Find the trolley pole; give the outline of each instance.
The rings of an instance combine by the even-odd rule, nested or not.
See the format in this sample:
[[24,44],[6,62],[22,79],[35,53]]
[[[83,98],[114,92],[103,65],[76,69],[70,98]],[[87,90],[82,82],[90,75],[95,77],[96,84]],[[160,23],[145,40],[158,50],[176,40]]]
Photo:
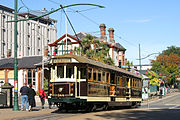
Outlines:
[[17,56],[17,3],[18,5],[17,0],[13,1],[15,2],[15,6],[13,7],[15,7],[14,16],[14,21],[15,19],[14,26],[14,104],[13,109],[14,111],[18,111],[19,110],[18,97],[18,77],[17,79],[18,72],[17,67],[18,63]]

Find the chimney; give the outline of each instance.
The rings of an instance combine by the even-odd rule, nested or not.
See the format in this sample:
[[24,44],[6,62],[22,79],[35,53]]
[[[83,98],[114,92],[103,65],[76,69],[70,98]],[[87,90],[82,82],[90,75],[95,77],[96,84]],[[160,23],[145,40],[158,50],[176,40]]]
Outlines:
[[106,28],[105,24],[100,24],[99,29],[100,27],[101,36],[100,37],[100,41],[107,42],[106,32]]
[[46,45],[44,48],[44,56],[48,56],[48,47]]
[[7,52],[7,58],[11,57],[11,49],[8,49]]
[[115,43],[114,36],[114,29],[113,28],[109,28],[108,33],[109,31],[109,42]]

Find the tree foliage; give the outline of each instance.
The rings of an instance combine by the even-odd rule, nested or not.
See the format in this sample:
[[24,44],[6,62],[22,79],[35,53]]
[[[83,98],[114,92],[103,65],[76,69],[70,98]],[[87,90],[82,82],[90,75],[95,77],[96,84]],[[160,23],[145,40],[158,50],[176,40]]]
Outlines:
[[147,75],[150,79],[150,84],[159,86],[159,75],[153,71],[148,71]]
[[81,44],[82,46],[79,48],[76,47],[74,50],[75,54],[77,53],[77,55],[80,51],[80,54],[94,60],[102,62],[110,65],[114,65],[114,63],[112,59],[110,58],[108,52],[109,54],[109,47],[104,42],[100,42],[99,40],[94,38],[92,35],[88,34],[89,35],[85,35],[87,36],[83,38]]
[[162,54],[166,55],[175,54],[177,54],[180,58],[180,47],[179,47],[172,46],[168,47],[168,49],[163,51]]
[[[169,47],[168,48],[168,49],[163,51],[163,54],[160,54],[160,55],[156,57],[156,60],[152,60],[152,66],[151,70],[164,77],[161,77],[165,80],[166,80],[167,83],[171,85],[172,84],[175,82],[177,77],[180,77],[180,55],[178,55],[180,51],[180,50],[178,51],[176,50],[180,49],[173,46]],[[175,54],[176,53],[178,54]]]

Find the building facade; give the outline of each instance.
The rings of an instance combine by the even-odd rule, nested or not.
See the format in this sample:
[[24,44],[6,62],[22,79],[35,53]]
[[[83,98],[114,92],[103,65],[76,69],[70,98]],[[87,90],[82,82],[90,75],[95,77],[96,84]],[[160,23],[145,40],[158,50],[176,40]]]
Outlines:
[[[18,22],[17,26],[17,30],[18,34],[17,37],[18,47],[17,49],[18,57],[28,56],[32,56],[43,55],[44,46],[48,46],[48,42],[49,43],[55,42],[53,41],[57,39],[57,32],[56,25],[57,21],[49,18],[50,17],[44,17],[42,18],[33,20],[23,21]],[[14,10],[5,6],[1,5],[0,6],[0,58],[14,57],[14,23],[12,22],[6,22],[9,21],[14,20]],[[34,14],[37,12],[30,12],[28,13],[19,13],[18,15],[18,19],[26,19],[35,17],[38,16]],[[44,13],[45,9],[40,13],[42,14]]]
[[[44,82],[42,78],[47,79],[49,79],[48,74],[49,76],[47,68],[42,69],[41,64],[42,62],[42,56],[28,56],[30,57],[26,57],[18,58],[18,91],[19,91],[21,87],[22,87],[24,83],[31,84],[32,84],[35,91],[38,91],[43,88]],[[4,58],[0,59],[0,82],[4,84],[9,83],[13,86],[14,86],[14,58]],[[43,76],[42,72],[44,69],[44,76]],[[41,65],[37,65],[40,63]]]
[[[109,28],[108,33],[109,31],[109,40],[107,40],[106,32],[106,28],[105,24],[101,24],[100,26],[100,30],[101,34],[100,38],[94,36],[94,38],[100,40],[100,42],[104,42],[109,48],[109,54],[107,54],[111,57],[115,64],[115,66],[122,67],[120,66],[125,65],[125,53],[126,49],[119,43],[116,43],[114,39],[114,30],[113,28]],[[55,55],[70,54],[74,54],[73,50],[74,51],[75,51],[74,49],[78,47],[79,49],[81,46],[80,44],[83,38],[86,37],[87,33],[81,32],[79,33],[77,33],[77,37],[79,38],[76,38],[76,36],[68,35],[70,34],[65,34],[57,40],[49,45],[51,49],[51,55]],[[56,54],[54,54],[54,52],[56,49]],[[80,52],[79,50],[79,54],[80,56]],[[67,44],[66,42],[67,40]],[[92,46],[93,48],[93,45]]]

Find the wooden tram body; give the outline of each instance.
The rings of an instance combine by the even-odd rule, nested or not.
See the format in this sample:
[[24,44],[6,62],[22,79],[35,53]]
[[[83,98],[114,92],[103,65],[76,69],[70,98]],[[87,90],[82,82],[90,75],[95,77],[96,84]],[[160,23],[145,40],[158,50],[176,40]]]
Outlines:
[[71,55],[67,54],[68,55],[54,56],[51,60],[49,65],[51,72],[51,77],[49,81],[48,100],[55,103],[59,108],[64,109],[84,109],[92,111],[99,107],[106,109],[112,106],[131,106],[136,105],[141,103],[141,77],[137,75],[119,68],[114,66],[112,66],[99,62],[80,56]]

